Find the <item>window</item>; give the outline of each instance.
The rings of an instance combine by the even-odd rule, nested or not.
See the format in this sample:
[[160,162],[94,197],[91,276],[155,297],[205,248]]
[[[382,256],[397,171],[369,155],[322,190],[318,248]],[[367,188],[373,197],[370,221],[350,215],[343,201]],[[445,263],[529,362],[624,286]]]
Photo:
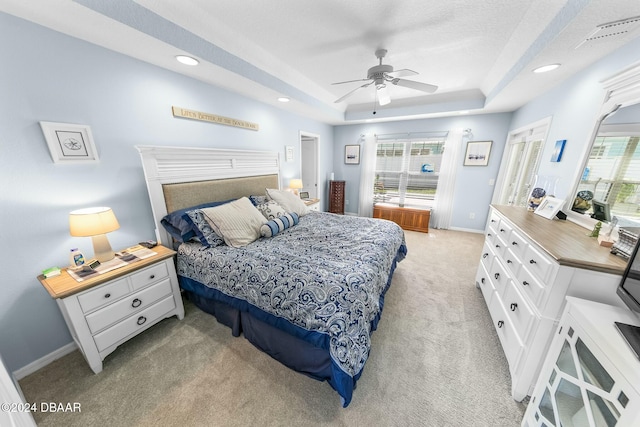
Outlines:
[[640,218],[640,135],[633,135],[611,136],[601,132],[595,139],[577,189],[577,196],[573,203],[572,210],[592,217],[599,220],[609,221],[615,216],[636,219]]
[[444,138],[430,139],[382,141],[377,142],[377,151],[374,186],[374,203],[382,202],[401,206],[422,207],[431,206],[435,196],[445,142]]

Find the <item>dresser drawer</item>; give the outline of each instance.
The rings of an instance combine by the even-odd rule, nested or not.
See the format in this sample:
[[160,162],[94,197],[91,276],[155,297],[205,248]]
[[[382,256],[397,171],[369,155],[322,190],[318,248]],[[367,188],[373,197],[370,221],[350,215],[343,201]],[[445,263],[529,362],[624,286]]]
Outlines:
[[515,255],[511,248],[508,248],[503,255],[503,259],[512,277],[515,278],[517,275],[522,265],[518,258]]
[[512,228],[506,220],[501,220],[497,228],[498,235],[506,242],[509,238],[511,234],[512,230]]
[[489,272],[489,278],[492,282],[494,287],[499,294],[502,294],[507,285],[511,280],[509,275],[506,269],[498,258],[496,256]]
[[529,270],[532,273],[538,278],[544,282],[550,275],[553,269],[554,264],[551,260],[533,247],[534,246],[529,245],[525,252],[523,263]]
[[165,262],[162,262],[147,268],[137,273],[131,275],[131,282],[134,290],[137,290],[161,279],[168,277],[168,272],[167,267]]
[[511,319],[506,313],[500,296],[496,294],[492,298],[489,309],[493,323],[502,346],[509,365],[510,371],[514,371],[524,347]]
[[511,282],[505,291],[503,301],[505,305],[505,309],[511,320],[514,326],[514,327],[522,341],[525,342],[528,332],[536,317],[532,309],[516,288],[516,283]]
[[170,296],[140,312],[135,314],[106,330],[94,336],[94,340],[98,351],[102,351],[115,344],[121,340],[137,332],[161,318],[170,311],[175,308],[175,302],[173,296]]
[[110,283],[90,290],[78,296],[78,300],[83,312],[86,313],[112,302],[129,293],[129,286],[126,278],[123,278]]
[[542,296],[544,292],[544,285],[538,280],[529,271],[527,267],[523,266],[518,274],[518,286],[521,292],[536,306],[538,306],[541,300]]
[[486,305],[489,306],[492,296],[494,293],[495,289],[492,282],[489,278],[488,272],[487,271],[482,263],[480,263],[476,276],[476,282],[477,286],[481,289]]
[[130,295],[91,314],[86,317],[91,333],[93,334],[125,317],[150,305],[163,297],[172,293],[170,279],[166,279],[141,291]]
[[490,247],[490,242],[486,241],[485,242],[482,250],[480,262],[482,263],[487,271],[491,271],[490,270],[494,257],[494,255],[492,250]]
[[510,235],[508,241],[508,245],[518,259],[521,261],[523,260],[528,246],[527,240],[518,233],[517,231],[513,230]]
[[488,223],[490,227],[493,226],[494,230],[498,231],[497,230],[497,229],[501,220],[501,218],[499,214],[493,210],[491,210],[490,217]]

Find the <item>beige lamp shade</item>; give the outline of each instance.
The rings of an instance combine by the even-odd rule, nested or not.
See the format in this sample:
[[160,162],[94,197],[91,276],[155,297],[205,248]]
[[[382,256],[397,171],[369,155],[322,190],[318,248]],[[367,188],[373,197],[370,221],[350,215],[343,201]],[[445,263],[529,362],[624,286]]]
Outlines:
[[92,237],[94,252],[94,256],[101,262],[105,262],[113,259],[115,255],[105,234],[119,229],[119,224],[111,208],[105,207],[96,207],[72,211],[69,216],[69,221],[70,233],[72,236],[85,237]]
[[303,188],[303,183],[301,179],[291,179],[289,182],[289,188],[295,189],[299,189],[298,190]]
[[69,219],[70,233],[72,236],[85,237],[108,233],[119,229],[119,224],[111,208],[105,207],[96,207],[77,210],[70,213]]

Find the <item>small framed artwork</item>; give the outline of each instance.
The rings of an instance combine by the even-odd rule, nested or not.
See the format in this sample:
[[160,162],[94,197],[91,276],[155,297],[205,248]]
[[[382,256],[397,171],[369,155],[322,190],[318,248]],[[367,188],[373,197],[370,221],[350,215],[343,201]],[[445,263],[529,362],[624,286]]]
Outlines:
[[360,162],[360,145],[346,145],[345,148],[345,164],[359,164]]
[[467,144],[463,166],[487,166],[492,145],[492,141],[469,141]]
[[55,163],[83,163],[99,161],[98,155],[91,132],[90,127],[85,125],[48,122],[41,121],[40,124],[44,135],[52,158]]
[[551,162],[558,162],[561,160],[564,149],[565,148],[566,140],[557,140],[554,149],[553,154],[552,152]]
[[300,198],[304,200],[309,199],[309,192],[300,192],[299,194]]
[[539,205],[534,212],[534,213],[544,217],[548,219],[552,220],[561,209],[565,201],[551,196],[547,196]]
[[292,162],[294,159],[294,147],[292,146],[285,146],[285,161],[288,162]]

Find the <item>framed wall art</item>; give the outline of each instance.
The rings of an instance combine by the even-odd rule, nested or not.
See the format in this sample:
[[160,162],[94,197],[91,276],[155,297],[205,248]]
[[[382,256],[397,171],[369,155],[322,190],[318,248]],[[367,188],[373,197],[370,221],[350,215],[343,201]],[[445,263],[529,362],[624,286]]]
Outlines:
[[99,161],[98,155],[90,128],[91,127],[83,125],[48,122],[41,121],[40,125],[44,134],[53,162],[62,164],[95,162]]
[[488,166],[489,156],[491,151],[492,141],[469,141],[467,144],[463,166]]
[[356,164],[356,165],[360,163],[360,145],[346,145],[345,148],[345,164]]

